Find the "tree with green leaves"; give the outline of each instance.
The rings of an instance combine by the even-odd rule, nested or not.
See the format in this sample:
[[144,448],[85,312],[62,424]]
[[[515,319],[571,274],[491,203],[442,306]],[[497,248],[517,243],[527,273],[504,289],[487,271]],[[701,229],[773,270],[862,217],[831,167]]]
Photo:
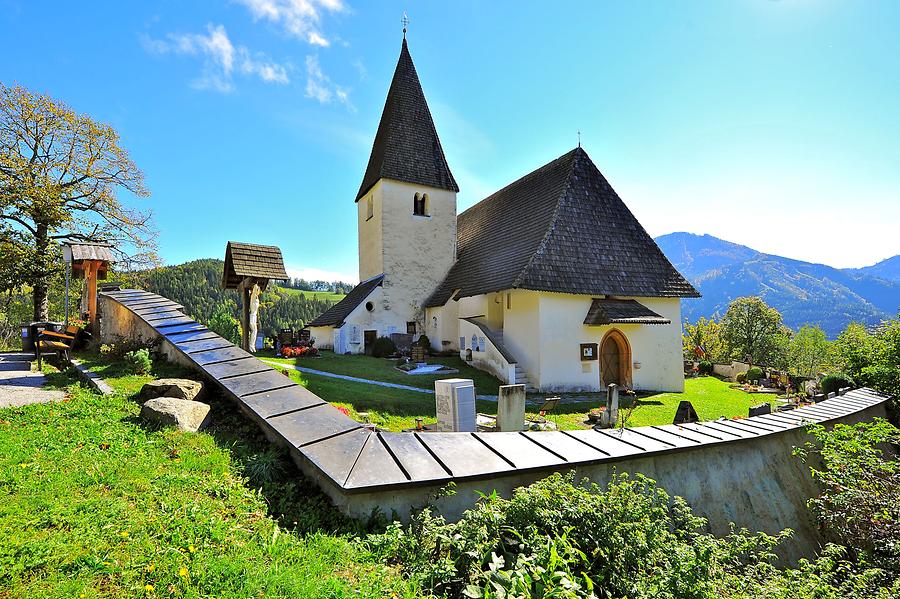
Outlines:
[[125,207],[116,196],[120,190],[139,196],[149,196],[142,174],[121,144],[118,133],[110,126],[78,113],[56,99],[30,91],[20,86],[7,87],[0,82],[0,221],[8,232],[15,232],[13,239],[24,260],[20,265],[24,281],[33,288],[33,315],[36,320],[46,320],[48,316],[48,292],[53,274],[61,269],[58,244],[62,239],[111,242],[125,262],[143,264],[154,260],[155,237],[150,214]]
[[[714,320],[701,317],[695,324],[685,323],[683,329],[683,352],[686,360],[707,360],[714,363],[720,363],[728,359],[725,345],[722,338],[720,324]],[[696,348],[701,347],[703,355],[698,355]]]
[[826,368],[829,360],[830,344],[826,337],[825,332],[818,326],[804,325],[791,337],[788,348],[788,362],[790,370],[796,374],[807,377],[814,377]]
[[731,302],[727,311],[721,321],[721,334],[729,356],[734,359],[747,361],[751,363],[779,367],[784,364],[790,331],[782,323],[782,316],[776,309],[769,306],[758,296],[737,298]]

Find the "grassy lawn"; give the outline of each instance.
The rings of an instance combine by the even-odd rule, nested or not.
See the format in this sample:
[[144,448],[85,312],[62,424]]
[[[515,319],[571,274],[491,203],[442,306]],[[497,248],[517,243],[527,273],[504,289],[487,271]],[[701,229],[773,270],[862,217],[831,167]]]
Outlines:
[[[424,418],[426,423],[435,421],[434,397],[411,391],[381,387],[293,371],[291,377],[331,403],[348,408],[354,418],[371,422],[387,430],[396,431],[414,427],[417,416]],[[626,422],[626,427],[671,424],[679,402],[683,400],[691,401],[702,420],[712,420],[720,417],[747,416],[749,407],[773,399],[769,394],[751,394],[731,388],[728,383],[714,377],[700,377],[685,380],[685,393],[663,393],[642,397]],[[430,389],[441,376],[410,376],[393,369],[393,361],[360,355],[342,356],[325,351],[321,358],[278,359],[270,352],[260,352],[260,356],[283,364],[298,365],[323,371]],[[605,393],[579,393],[574,395],[588,400],[562,404],[546,417],[563,430],[590,428],[585,418],[589,410],[605,403]],[[477,394],[497,394],[500,382],[494,377],[470,366],[457,357],[447,358],[429,358],[429,363],[442,363],[460,370],[460,377],[474,379]],[[479,400],[475,405],[479,413],[496,414],[497,403]],[[527,409],[535,409],[536,404],[528,403]],[[360,412],[369,414],[366,418],[360,417]],[[620,408],[620,414],[625,415],[628,411]],[[528,417],[538,416],[529,412]]]
[[[139,407],[130,397],[149,377],[135,377],[95,356],[91,363],[117,389],[117,396],[103,398],[85,389],[66,374],[53,373],[51,383],[68,391],[66,401],[0,410],[0,597],[241,596],[379,597],[416,595],[396,572],[378,564],[358,542],[363,526],[341,516],[280,451],[271,446],[251,423],[228,404],[210,395],[215,424],[198,435],[144,426],[137,417]],[[153,374],[157,377],[179,374],[177,369],[159,364]]]
[[[410,375],[394,369],[395,361],[363,355],[338,355],[328,351],[321,352],[321,356],[316,358],[298,358],[286,359],[276,358],[271,350],[258,352],[257,356],[287,364],[302,366],[322,371],[434,390],[434,381],[448,377],[448,375]],[[430,364],[441,364],[458,370],[459,374],[449,376],[473,379],[477,394],[490,395],[498,395],[500,382],[496,377],[471,366],[457,356],[451,357],[429,357],[426,361]]]
[[278,286],[278,291],[285,294],[292,295],[304,294],[309,299],[322,299],[337,302],[344,298],[345,294],[334,293],[327,291],[306,291],[297,289],[282,287]]

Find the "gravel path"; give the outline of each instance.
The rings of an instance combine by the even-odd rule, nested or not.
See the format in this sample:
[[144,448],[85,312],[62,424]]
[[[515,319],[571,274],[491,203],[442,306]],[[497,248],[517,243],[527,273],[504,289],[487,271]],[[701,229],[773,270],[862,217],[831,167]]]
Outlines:
[[45,376],[41,373],[31,371],[31,363],[32,355],[27,353],[0,353],[0,408],[5,408],[61,400],[65,398],[65,392],[58,390],[49,390],[41,388],[45,382]]

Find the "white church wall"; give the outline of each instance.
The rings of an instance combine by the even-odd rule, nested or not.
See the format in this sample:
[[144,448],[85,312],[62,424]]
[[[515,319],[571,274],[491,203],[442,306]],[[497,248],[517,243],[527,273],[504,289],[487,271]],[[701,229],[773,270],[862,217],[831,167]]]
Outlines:
[[426,316],[427,334],[431,343],[433,351],[459,351],[458,301],[449,300],[446,305],[427,309]]
[[[382,216],[382,195],[380,185],[376,184],[370,191],[357,202],[358,222],[359,281],[364,281],[384,272],[382,244],[382,233],[383,229]],[[369,218],[369,203],[370,199],[372,204],[372,216]]]
[[[341,332],[335,337],[334,348],[336,353],[351,353],[356,354],[365,352],[364,339],[364,331],[369,330],[377,331],[377,337],[388,336],[393,333],[406,333],[406,322],[390,311],[384,309],[384,293],[383,288],[379,286],[374,289],[345,319],[343,326],[336,330]],[[367,304],[371,304],[372,310],[368,309]]]
[[328,326],[326,327],[310,327],[310,337],[314,342],[315,346],[319,349],[333,349],[334,343],[334,327]]
[[[396,320],[402,323],[405,332],[405,322],[416,321],[418,331],[425,331],[424,313],[421,306],[443,280],[455,260],[456,240],[456,192],[382,179],[372,189],[374,215],[371,220],[366,221],[366,205],[358,208],[360,223],[360,275],[366,278],[384,272],[382,301],[385,310],[394,314]],[[413,209],[415,193],[428,194],[428,216],[415,215]],[[380,259],[365,255],[373,252],[382,254]]]
[[503,344],[516,359],[519,365],[529,376],[534,385],[539,386],[539,378],[542,349],[541,330],[539,323],[540,305],[538,292],[523,290],[511,290],[508,304],[504,300],[504,313]]
[[600,343],[604,335],[612,328],[617,328],[625,335],[631,347],[632,361],[641,364],[638,369],[632,363],[632,382],[635,389],[682,392],[684,388],[682,360],[680,300],[676,298],[622,298],[635,299],[655,312],[671,320],[668,325],[636,325],[588,326],[582,323],[591,302],[592,297],[553,293],[540,293],[541,367],[536,382],[541,390],[552,391],[600,390],[599,361],[581,362],[579,349],[581,343]]

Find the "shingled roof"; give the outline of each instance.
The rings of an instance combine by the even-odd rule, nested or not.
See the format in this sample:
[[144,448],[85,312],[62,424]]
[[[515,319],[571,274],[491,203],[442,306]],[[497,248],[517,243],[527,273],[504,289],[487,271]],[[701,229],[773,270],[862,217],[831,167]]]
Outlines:
[[426,185],[437,188],[458,192],[459,189],[447,163],[405,39],[391,84],[366,171],[356,199],[357,201],[364,195],[382,178]]
[[343,325],[347,316],[369,296],[374,289],[382,284],[384,277],[383,273],[362,282],[355,287],[340,301],[305,326],[309,327],[330,326],[339,327]]
[[272,246],[228,241],[226,248],[225,263],[223,277],[223,288],[228,289],[237,288],[238,284],[246,277],[274,280],[285,280],[289,278],[285,270],[281,250],[276,246]]
[[587,325],[632,324],[670,324],[671,320],[660,315],[633,299],[598,299],[594,298],[583,322]]
[[672,265],[606,180],[583,149],[578,147],[500,190],[458,216],[458,258],[444,281],[426,302],[427,307],[444,305],[456,289],[458,298],[515,288],[576,294],[651,297],[699,297],[699,293]]

